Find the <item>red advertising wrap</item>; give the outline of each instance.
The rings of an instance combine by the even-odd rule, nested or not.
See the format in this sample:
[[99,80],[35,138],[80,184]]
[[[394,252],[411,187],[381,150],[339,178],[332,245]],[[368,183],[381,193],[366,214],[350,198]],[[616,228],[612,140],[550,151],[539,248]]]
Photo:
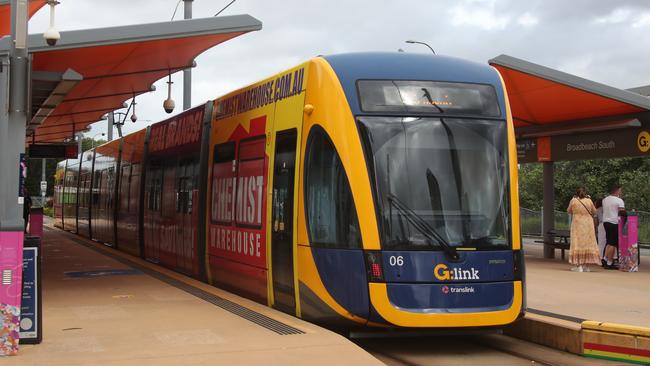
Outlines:
[[149,143],[149,153],[174,153],[186,146],[200,143],[202,128],[202,124],[205,107],[202,105],[189,110],[161,123],[154,124],[151,128],[151,133]]
[[265,156],[265,135],[240,140],[235,159],[215,163],[213,169],[212,204],[211,221],[209,239],[211,252],[216,255],[246,264],[261,268],[266,268],[266,240],[265,236],[266,200],[263,189],[266,185],[266,174],[267,160]]

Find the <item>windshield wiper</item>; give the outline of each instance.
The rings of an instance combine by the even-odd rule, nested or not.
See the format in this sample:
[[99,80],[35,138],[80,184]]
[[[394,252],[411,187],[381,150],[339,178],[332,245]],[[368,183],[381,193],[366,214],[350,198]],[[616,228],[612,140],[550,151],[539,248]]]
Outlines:
[[387,197],[391,205],[394,205],[397,210],[400,211],[413,226],[430,240],[433,242],[437,242],[444,252],[454,260],[459,259],[459,255],[455,248],[450,245],[441,235],[437,233],[435,229],[428,224],[424,219],[403,203],[395,196],[388,193]]

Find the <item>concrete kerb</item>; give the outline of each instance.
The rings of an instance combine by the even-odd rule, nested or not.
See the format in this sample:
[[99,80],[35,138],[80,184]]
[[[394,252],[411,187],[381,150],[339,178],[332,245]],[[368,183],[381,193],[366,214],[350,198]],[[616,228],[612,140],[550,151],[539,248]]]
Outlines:
[[567,320],[551,316],[527,313],[525,317],[505,329],[504,333],[510,336],[564,351],[588,357],[639,364],[650,364],[650,328],[611,323],[607,323],[588,320],[580,322]]

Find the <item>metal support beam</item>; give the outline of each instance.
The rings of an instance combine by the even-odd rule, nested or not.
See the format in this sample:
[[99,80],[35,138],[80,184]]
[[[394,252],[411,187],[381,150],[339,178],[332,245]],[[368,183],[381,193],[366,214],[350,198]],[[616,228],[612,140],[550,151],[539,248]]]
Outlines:
[[[12,36],[17,41],[12,43],[8,63],[6,60],[2,63],[9,64],[9,73],[3,72],[5,82],[1,85],[4,90],[7,86],[6,81],[8,79],[8,93],[4,96],[9,99],[9,110],[4,121],[0,122],[2,129],[0,140],[1,158],[0,169],[2,173],[0,179],[0,230],[5,231],[23,231],[22,200],[18,198],[21,194],[18,190],[20,157],[25,151],[25,127],[27,123],[27,78],[29,65],[26,42],[27,32],[27,1],[11,0],[11,20]],[[0,105],[7,106],[4,102]]]
[[[183,72],[183,110],[191,109],[191,97],[192,75],[192,69],[185,69]],[[193,0],[184,0],[184,19],[192,19],[192,6]]]
[[[543,203],[542,232],[545,242],[552,242],[555,238],[547,233],[554,228],[554,162],[543,162]],[[544,258],[548,258],[553,259],[555,256],[555,249],[547,244],[544,244]]]
[[114,117],[114,112],[112,111],[108,112],[107,121],[107,141],[109,141],[109,142],[113,140],[113,135]]

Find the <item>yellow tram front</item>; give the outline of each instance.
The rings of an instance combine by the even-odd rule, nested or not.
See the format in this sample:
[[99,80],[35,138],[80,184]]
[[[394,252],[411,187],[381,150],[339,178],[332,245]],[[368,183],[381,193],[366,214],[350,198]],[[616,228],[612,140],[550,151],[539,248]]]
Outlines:
[[519,230],[516,155],[513,127],[504,86],[498,72],[491,67],[449,57],[405,54],[371,54],[329,55],[312,61],[305,102],[310,112],[304,116],[304,169],[301,189],[304,199],[298,235],[298,259],[301,313],[303,317],[332,323],[337,317],[363,324],[381,326],[452,328],[501,326],[513,322],[525,308],[523,257]]

